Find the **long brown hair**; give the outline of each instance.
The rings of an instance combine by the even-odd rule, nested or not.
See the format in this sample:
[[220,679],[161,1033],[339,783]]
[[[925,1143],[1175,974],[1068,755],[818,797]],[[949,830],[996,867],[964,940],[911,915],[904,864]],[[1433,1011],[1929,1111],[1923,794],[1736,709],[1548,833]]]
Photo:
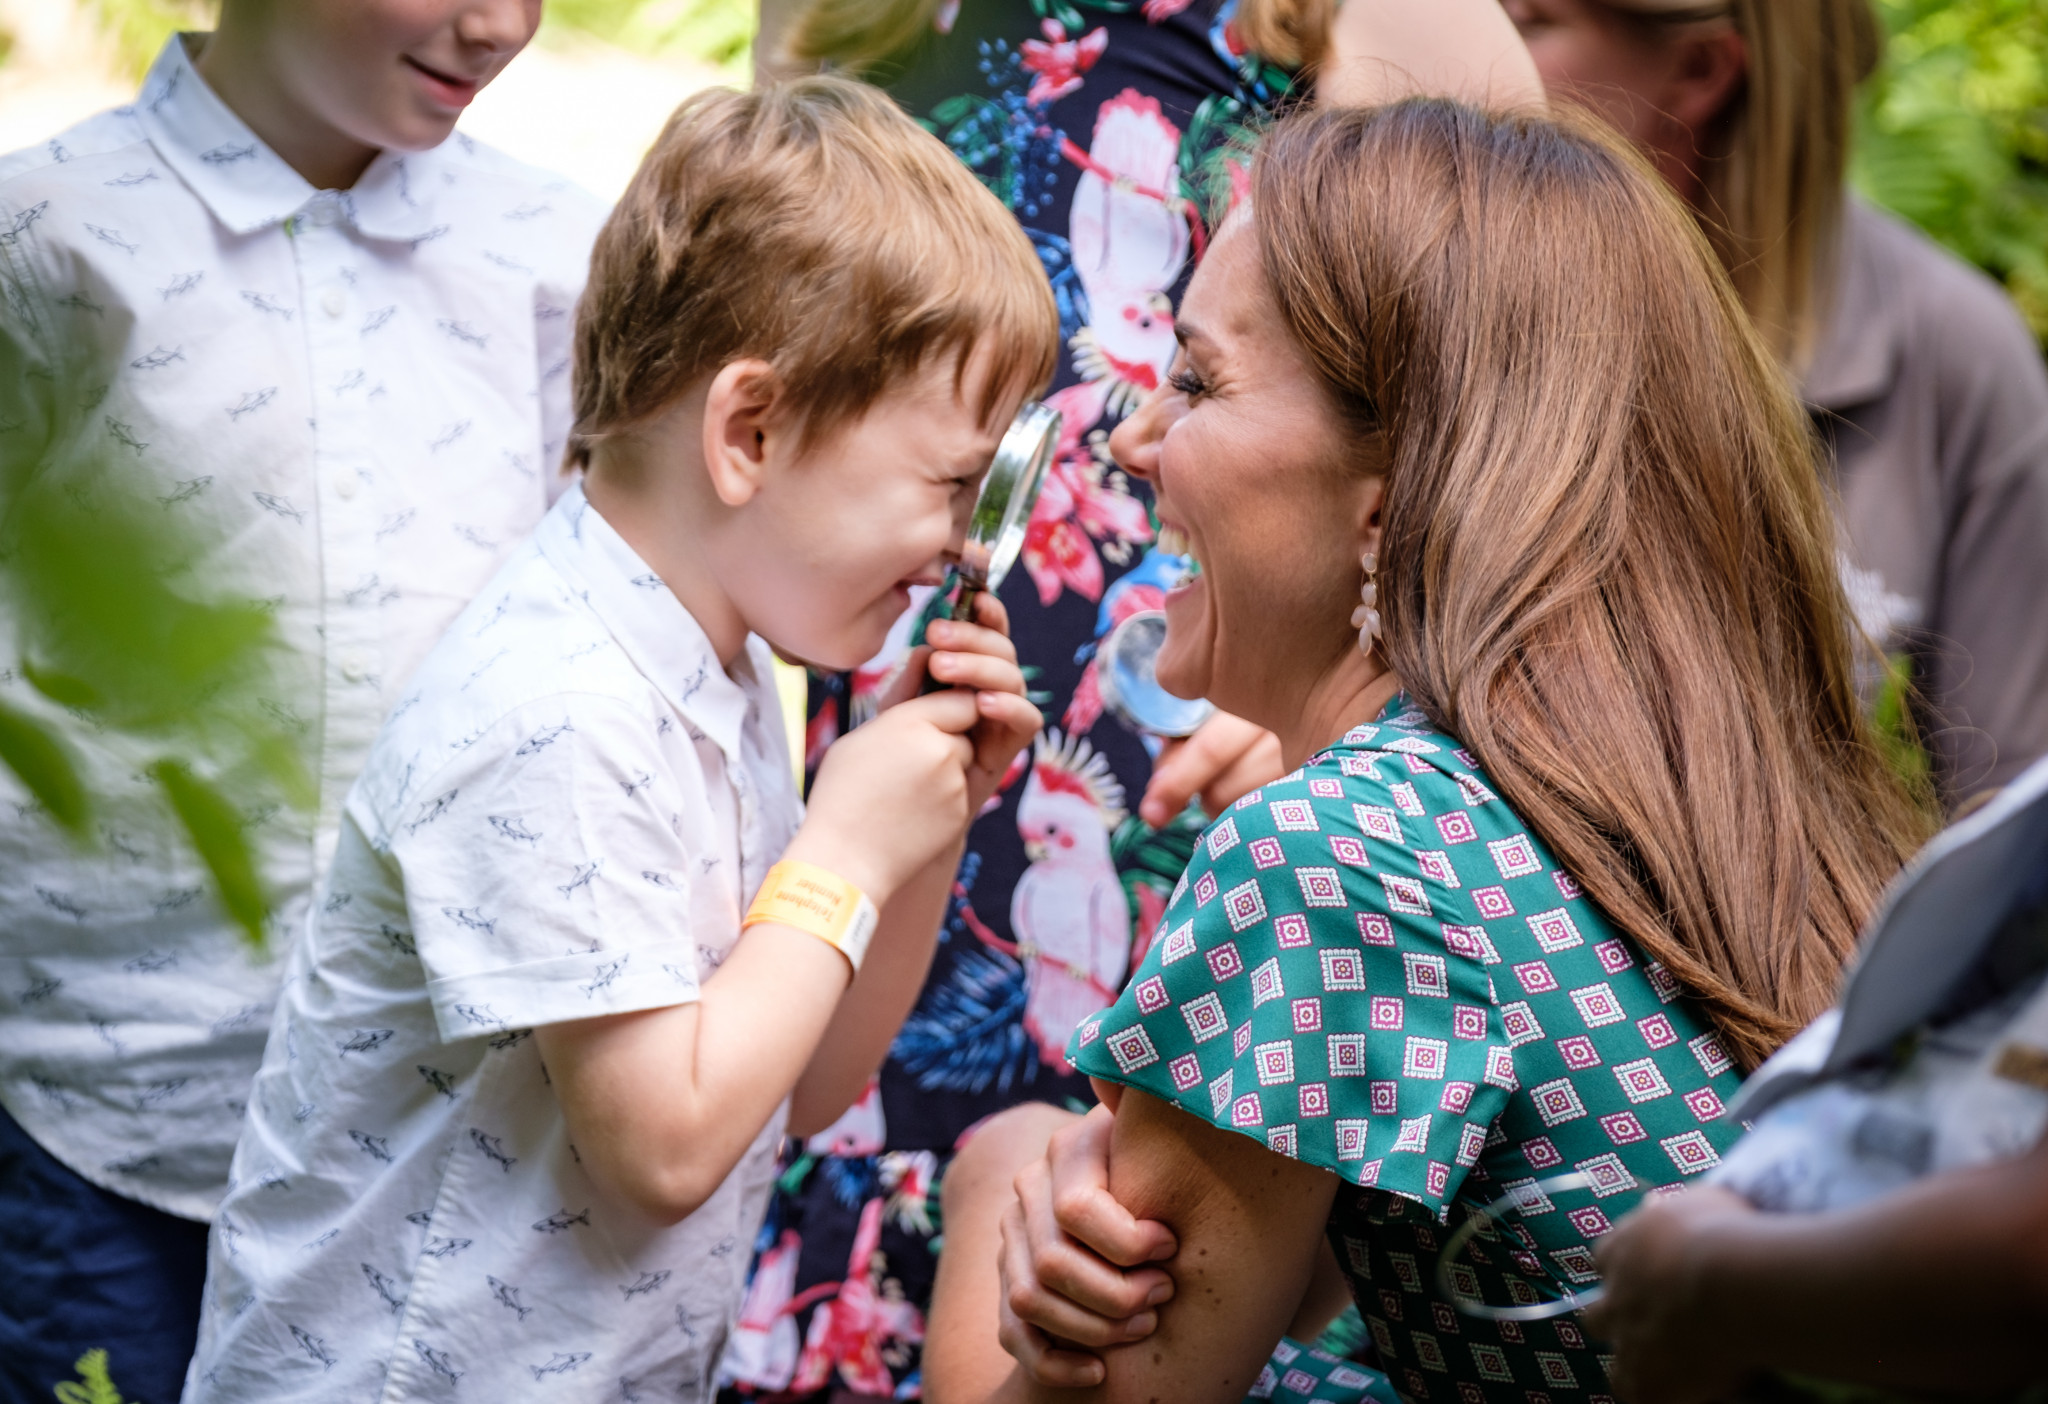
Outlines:
[[1340,408],[1384,437],[1387,488],[1378,589],[1391,665],[1421,708],[1474,751],[1502,791],[1613,920],[1697,996],[1739,1060],[1751,1066],[1830,1003],[1858,932],[1886,884],[1928,825],[1885,766],[1852,688],[1852,622],[1835,569],[1832,523],[1804,418],[1699,230],[1664,183],[1626,144],[1583,119],[1489,116],[1447,101],[1417,101],[1287,120],[1270,131],[1254,163],[1251,222],[1281,315]]

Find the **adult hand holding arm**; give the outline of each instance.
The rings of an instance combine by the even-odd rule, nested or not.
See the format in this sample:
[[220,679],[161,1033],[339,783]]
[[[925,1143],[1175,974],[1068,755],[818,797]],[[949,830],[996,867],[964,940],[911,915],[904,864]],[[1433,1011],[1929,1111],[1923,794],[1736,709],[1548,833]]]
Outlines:
[[1189,737],[1167,742],[1157,762],[1140,805],[1140,817],[1154,829],[1163,828],[1195,798],[1212,818],[1245,793],[1285,774],[1278,738],[1258,725],[1220,711],[1213,715]]
[[1316,74],[1317,101],[1330,106],[1374,106],[1414,96],[1444,96],[1488,107],[1545,110],[1544,91],[1531,57],[1498,0],[1351,0],[1337,8],[1331,23],[1329,51]]

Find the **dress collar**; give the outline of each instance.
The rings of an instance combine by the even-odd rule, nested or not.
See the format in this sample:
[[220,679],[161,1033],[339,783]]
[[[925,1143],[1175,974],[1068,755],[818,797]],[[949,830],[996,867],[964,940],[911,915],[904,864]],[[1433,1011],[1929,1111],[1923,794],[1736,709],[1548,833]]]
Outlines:
[[447,180],[448,144],[420,153],[381,152],[349,191],[319,192],[261,140],[207,85],[191,63],[187,42],[204,39],[204,35],[173,35],[156,58],[132,109],[163,159],[229,230],[241,236],[283,223],[311,207],[330,205],[367,238],[413,243],[438,231],[434,215],[435,196]]
[[741,765],[743,732],[749,713],[779,702],[773,694],[770,656],[765,643],[752,635],[729,671],[719,665],[714,649],[699,623],[584,496],[580,483],[571,486],[543,521],[535,537],[539,550],[597,615],[635,665],[685,719],[709,736],[735,767]]

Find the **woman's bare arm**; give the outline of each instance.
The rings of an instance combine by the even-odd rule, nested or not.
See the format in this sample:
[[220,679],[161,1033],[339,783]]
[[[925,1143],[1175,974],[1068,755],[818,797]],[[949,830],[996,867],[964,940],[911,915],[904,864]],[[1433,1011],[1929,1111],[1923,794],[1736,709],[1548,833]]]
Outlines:
[[[1014,1193],[994,1154],[946,1189],[947,1253],[942,1256],[929,1333],[924,1391],[933,1404],[1140,1404],[1168,1398],[1178,1404],[1233,1404],[1242,1399],[1309,1290],[1338,1182],[1332,1174],[1268,1151],[1247,1137],[1218,1129],[1144,1093],[1124,1090],[1117,1102],[1111,1149],[1111,1193],[1133,1213],[1165,1224],[1177,1238],[1178,1252],[1162,1264],[1177,1284],[1171,1303],[1161,1309],[1158,1329],[1144,1340],[1104,1350],[1105,1380],[1093,1389],[1059,1389],[1037,1384],[1003,1352],[997,1339],[999,1222]],[[1011,1154],[1032,1154],[1028,1138],[1020,1136]],[[1120,1090],[1097,1084],[1110,1100]],[[1035,1143],[1041,1155],[1048,1124]]]
[[1544,92],[1532,59],[1498,0],[1347,0],[1332,19],[1330,51],[1315,77],[1319,103],[1336,106],[1374,106],[1413,96],[1445,96],[1493,108],[1545,109]]

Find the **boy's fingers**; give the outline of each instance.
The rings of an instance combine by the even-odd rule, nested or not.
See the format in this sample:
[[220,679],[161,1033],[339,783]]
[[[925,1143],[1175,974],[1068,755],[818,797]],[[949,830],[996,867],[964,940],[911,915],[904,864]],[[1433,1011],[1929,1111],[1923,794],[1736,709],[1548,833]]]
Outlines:
[[978,700],[984,694],[958,689],[948,688],[909,699],[883,715],[887,718],[895,718],[898,725],[913,721],[926,723],[944,732],[961,735],[971,730],[981,721],[983,713]]
[[1042,715],[1028,699],[1010,691],[977,693],[977,706],[989,725],[975,735],[977,764],[990,773],[999,774],[1006,770],[1013,756],[1042,727]]
[[938,681],[953,686],[1021,694],[1024,689],[1023,676],[1012,660],[977,653],[944,651],[933,654],[928,665],[932,677]]
[[1015,662],[1016,654],[1014,644],[1004,633],[977,625],[953,621],[933,621],[927,628],[926,639],[935,646],[956,652],[980,654]]
[[993,592],[984,591],[976,598],[975,623],[1008,638],[1010,626],[1007,609]]

